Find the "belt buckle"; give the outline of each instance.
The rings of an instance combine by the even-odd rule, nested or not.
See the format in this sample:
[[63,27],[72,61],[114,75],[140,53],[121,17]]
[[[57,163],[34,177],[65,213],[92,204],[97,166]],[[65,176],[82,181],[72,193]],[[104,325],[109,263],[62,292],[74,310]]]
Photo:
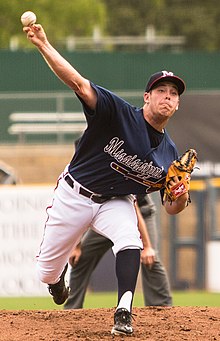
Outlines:
[[106,201],[108,200],[106,198],[102,198],[102,196],[103,195],[99,194],[92,193],[90,197],[90,199],[96,203],[100,204]]
[[90,197],[90,199],[96,203],[100,203],[98,202],[101,197],[101,195],[93,193],[92,193]]

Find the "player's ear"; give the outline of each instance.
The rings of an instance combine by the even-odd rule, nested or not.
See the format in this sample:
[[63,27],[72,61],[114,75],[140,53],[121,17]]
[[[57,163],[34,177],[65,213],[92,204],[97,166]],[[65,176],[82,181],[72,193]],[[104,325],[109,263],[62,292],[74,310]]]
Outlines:
[[178,103],[176,107],[176,110],[180,109],[179,108],[179,100]]
[[149,104],[149,93],[145,92],[143,97],[144,99],[144,103]]

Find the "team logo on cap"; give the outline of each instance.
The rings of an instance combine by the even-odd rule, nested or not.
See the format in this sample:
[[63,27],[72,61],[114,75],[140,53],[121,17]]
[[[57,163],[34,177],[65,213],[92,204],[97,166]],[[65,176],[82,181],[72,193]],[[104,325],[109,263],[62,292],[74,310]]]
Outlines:
[[173,72],[163,71],[162,70],[163,76],[163,77],[170,76],[174,76]]

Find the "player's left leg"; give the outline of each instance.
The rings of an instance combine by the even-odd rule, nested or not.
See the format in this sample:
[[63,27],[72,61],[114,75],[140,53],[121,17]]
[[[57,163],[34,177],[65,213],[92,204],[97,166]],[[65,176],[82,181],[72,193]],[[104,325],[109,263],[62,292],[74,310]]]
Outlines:
[[116,311],[114,317],[114,326],[112,330],[112,334],[124,334],[128,335],[132,333],[131,318],[133,298],[140,264],[140,249],[143,247],[137,225],[137,217],[132,196],[126,196],[128,197],[119,198],[109,201],[100,207],[98,214],[93,221],[93,228],[112,240],[113,244],[113,251],[116,256],[116,272],[118,283],[118,301]]
[[135,290],[140,263],[140,249],[127,249],[118,252],[116,256],[116,274],[118,282],[118,302],[116,310],[114,317],[114,326],[112,329],[112,334],[118,335],[123,334],[132,334],[133,330],[131,322],[132,316],[132,308],[133,298]]

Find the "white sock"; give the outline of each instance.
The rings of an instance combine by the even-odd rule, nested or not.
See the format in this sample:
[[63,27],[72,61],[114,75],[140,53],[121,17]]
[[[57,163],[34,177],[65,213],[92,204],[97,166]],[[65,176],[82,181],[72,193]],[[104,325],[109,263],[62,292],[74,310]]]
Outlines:
[[130,291],[128,291],[124,293],[120,300],[116,310],[118,310],[119,308],[123,308],[127,309],[130,313],[131,308],[132,296],[132,292]]

